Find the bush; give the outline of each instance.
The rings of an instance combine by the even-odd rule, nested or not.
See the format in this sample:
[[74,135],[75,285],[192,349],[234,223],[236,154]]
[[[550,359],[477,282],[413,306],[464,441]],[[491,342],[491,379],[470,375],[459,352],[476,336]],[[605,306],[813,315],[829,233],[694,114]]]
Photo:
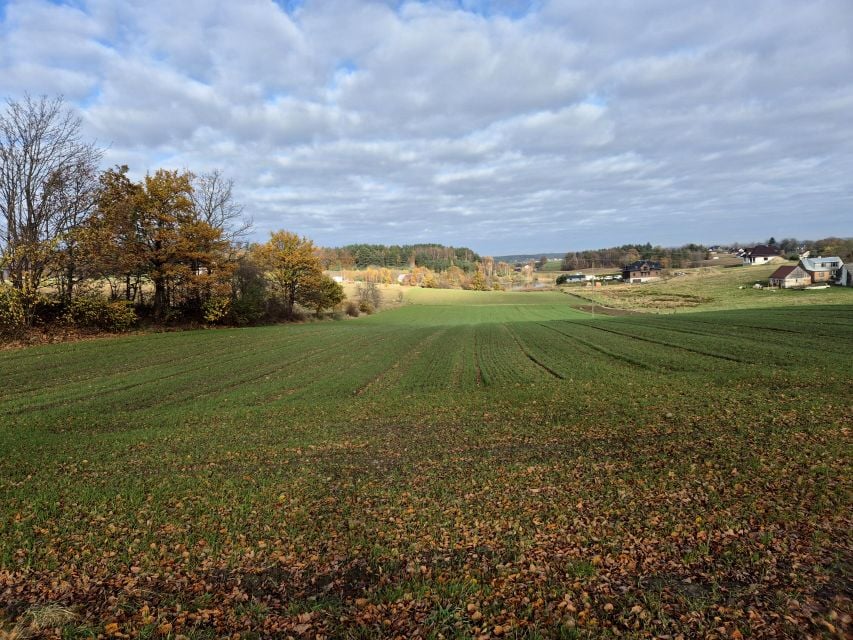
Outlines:
[[232,282],[233,295],[230,308],[231,322],[239,326],[252,325],[268,319],[274,319],[278,311],[275,307],[268,308],[268,304],[265,279],[263,271],[249,259],[241,257],[233,277]]
[[30,311],[33,323],[36,324],[47,325],[62,321],[66,312],[66,306],[63,301],[56,298],[51,298],[43,296],[38,296],[32,304]]
[[298,307],[294,307],[285,316],[288,321],[297,322],[301,322],[306,320],[306,312],[302,309]]
[[231,302],[228,297],[220,296],[212,296],[203,302],[203,317],[205,322],[209,324],[215,324],[223,322],[229,315]]
[[74,299],[69,306],[65,317],[67,322],[79,328],[92,328],[105,331],[114,331],[119,332],[129,330],[137,321],[137,316],[131,304],[125,301],[110,301],[97,296],[82,296]]
[[373,282],[361,283],[357,286],[356,294],[361,310],[366,313],[371,313],[375,310],[380,308],[382,304],[382,296],[379,287]]
[[13,337],[19,334],[24,328],[26,324],[24,308],[17,289],[4,285],[0,285],[0,337]]
[[264,318],[266,314],[266,303],[262,296],[243,295],[232,300],[230,307],[230,319],[232,323],[238,326],[252,325],[261,322]]
[[349,316],[354,317],[358,317],[360,314],[359,305],[355,302],[350,300],[346,302],[345,309],[345,313]]

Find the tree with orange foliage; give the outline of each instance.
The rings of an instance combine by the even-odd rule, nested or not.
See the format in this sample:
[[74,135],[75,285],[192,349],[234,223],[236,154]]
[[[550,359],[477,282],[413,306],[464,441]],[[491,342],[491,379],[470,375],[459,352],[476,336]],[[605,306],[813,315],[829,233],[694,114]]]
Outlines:
[[253,248],[254,258],[264,271],[273,289],[280,295],[285,308],[286,315],[292,316],[300,286],[307,286],[310,281],[322,273],[322,266],[312,240],[284,230],[271,233],[270,240]]
[[141,183],[134,183],[127,176],[128,167],[122,166],[105,172],[101,178],[101,187],[97,209],[87,222],[81,241],[89,268],[106,277],[123,277],[126,283],[125,296],[129,300],[135,298],[139,288],[130,286],[132,278],[149,280],[154,286],[153,306],[155,319],[162,321],[167,318],[170,307],[183,305],[199,312],[209,297],[226,295],[230,270],[228,254],[229,242],[222,237],[222,230],[211,225],[197,211],[192,198],[192,173],[161,170],[145,177]]

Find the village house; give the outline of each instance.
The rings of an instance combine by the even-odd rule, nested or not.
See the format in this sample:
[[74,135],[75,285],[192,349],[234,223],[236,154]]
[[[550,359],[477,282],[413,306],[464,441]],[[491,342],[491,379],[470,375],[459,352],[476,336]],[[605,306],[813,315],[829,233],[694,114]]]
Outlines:
[[633,283],[641,283],[660,279],[661,275],[662,267],[659,262],[648,260],[640,260],[623,267],[622,276],[623,281]]
[[804,287],[810,285],[812,281],[810,274],[799,265],[786,265],[778,268],[769,278],[769,285],[784,288],[791,288]]
[[773,247],[765,245],[757,245],[754,247],[746,249],[742,252],[741,256],[744,266],[748,266],[765,264],[776,258],[780,257],[777,249]]
[[843,264],[839,270],[836,277],[836,283],[842,286],[853,286],[853,271],[848,264]]
[[819,256],[814,258],[808,257],[804,257],[800,259],[798,266],[810,274],[812,284],[826,283],[836,278],[843,265],[842,261],[838,256],[826,257]]

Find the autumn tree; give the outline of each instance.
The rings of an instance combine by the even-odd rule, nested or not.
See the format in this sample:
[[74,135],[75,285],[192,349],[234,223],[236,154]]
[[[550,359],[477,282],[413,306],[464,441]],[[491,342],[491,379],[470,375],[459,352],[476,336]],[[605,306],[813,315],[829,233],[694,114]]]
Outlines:
[[82,263],[90,276],[108,281],[114,299],[122,295],[128,301],[136,301],[142,279],[147,273],[139,205],[142,187],[129,179],[127,165],[110,169],[101,174],[95,208],[77,234]]
[[490,289],[490,287],[486,279],[482,270],[478,269],[473,276],[468,284],[468,288],[472,290],[477,290],[482,291]]
[[364,282],[357,285],[356,296],[359,302],[359,306],[361,310],[370,313],[380,308],[382,304],[382,295],[378,286],[373,282]]
[[345,297],[343,287],[325,274],[318,272],[304,279],[298,288],[296,300],[300,305],[314,310],[319,317],[323,310],[333,308],[342,303]]
[[489,256],[485,256],[482,260],[482,267],[484,274],[485,278],[490,281],[494,277],[495,273],[495,261],[493,257]]
[[131,282],[144,278],[153,284],[153,316],[159,321],[165,320],[171,307],[181,305],[199,314],[205,302],[216,296],[227,299],[230,277],[231,260],[228,251],[230,244],[223,236],[223,230],[211,225],[197,209],[193,199],[192,174],[185,172],[159,170],[136,184],[127,177],[127,166],[106,171],[102,176],[97,209],[88,221],[81,239],[90,268],[104,277],[125,279],[125,298],[134,299],[139,287]]
[[270,240],[253,248],[254,258],[265,272],[272,289],[280,298],[284,305],[286,315],[292,316],[300,287],[322,273],[321,264],[312,241],[289,231],[276,231],[271,233]]
[[80,137],[81,120],[66,108],[62,98],[34,98],[27,96],[21,101],[8,101],[7,112],[0,117],[0,255],[4,267],[8,270],[13,287],[24,293],[33,294],[39,289],[59,250],[67,252],[67,259],[62,263],[64,272],[71,275],[66,280],[65,293],[70,297],[75,278],[76,264],[73,255],[75,244],[67,234],[77,226],[93,204],[97,165],[100,159],[100,152],[92,145],[83,142]]

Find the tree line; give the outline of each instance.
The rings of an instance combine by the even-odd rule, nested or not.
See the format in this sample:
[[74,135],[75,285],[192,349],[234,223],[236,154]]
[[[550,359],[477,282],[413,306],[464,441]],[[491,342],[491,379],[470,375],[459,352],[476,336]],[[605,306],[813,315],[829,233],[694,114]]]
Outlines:
[[647,243],[643,244],[628,244],[616,247],[567,253],[563,258],[561,269],[565,271],[592,268],[618,268],[636,261],[647,259],[658,261],[666,268],[683,268],[699,266],[708,256],[709,252],[707,247],[697,244],[688,244],[677,247],[667,248]]
[[[765,244],[776,248],[786,257],[790,259],[797,259],[799,255],[808,251],[811,255],[838,256],[846,263],[853,262],[853,238],[830,237],[814,240],[802,240],[791,237],[782,239],[777,241],[774,237],[770,237]],[[753,246],[736,243],[735,248]]]
[[351,244],[341,247],[321,249],[321,257],[327,269],[344,269],[353,268],[364,269],[370,267],[398,269],[410,269],[421,267],[437,272],[442,272],[452,267],[457,267],[468,273],[475,271],[482,258],[470,248],[446,246],[438,244],[387,245],[377,244]]
[[319,249],[308,239],[286,231],[275,231],[266,243],[251,245],[241,242],[251,224],[233,197],[233,183],[219,171],[200,173],[161,169],[133,181],[126,165],[99,171],[102,152],[94,145],[81,139],[81,120],[65,107],[62,98],[26,98],[11,102],[0,118],[0,331],[61,319],[102,328],[125,328],[141,315],[160,323],[178,321],[245,324],[295,317],[298,305],[320,313],[341,303],[344,296],[340,285],[324,275]]
[[[676,247],[664,247],[645,242],[645,244],[628,244],[615,247],[566,253],[561,264],[561,270],[568,271],[592,268],[612,268],[616,269],[639,260],[649,259],[660,262],[664,268],[687,268],[700,266],[711,254],[710,248],[704,245],[691,243]],[[844,262],[853,261],[853,238],[830,237],[817,240],[799,240],[795,238],[785,238],[778,241],[772,237],[763,244],[775,247],[786,257],[796,259],[800,253],[808,251],[815,255],[836,255],[841,257]],[[756,244],[734,243],[720,250],[734,250]]]

